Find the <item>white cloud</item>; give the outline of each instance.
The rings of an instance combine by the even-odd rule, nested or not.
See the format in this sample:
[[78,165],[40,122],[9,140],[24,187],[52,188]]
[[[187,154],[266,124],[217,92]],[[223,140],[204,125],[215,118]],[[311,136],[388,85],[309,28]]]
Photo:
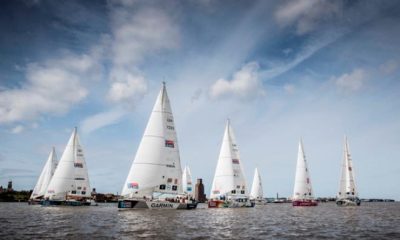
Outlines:
[[285,84],[283,87],[286,92],[290,94],[293,94],[295,91],[295,86],[292,84]]
[[123,65],[136,63],[144,58],[147,54],[154,53],[160,50],[167,49],[172,49],[178,47],[179,39],[179,32],[177,26],[167,14],[160,10],[152,9],[146,9],[132,13],[133,12],[118,11],[115,16],[115,21],[116,25],[113,33],[114,37],[113,50],[113,63],[119,66]]
[[367,76],[365,70],[361,69],[356,69],[352,71],[354,72],[343,74],[342,76],[333,79],[337,86],[338,87],[343,90],[348,91],[356,91],[361,89]]
[[11,132],[15,134],[21,133],[25,128],[23,127],[25,126],[19,125],[17,125],[17,126],[11,129]]
[[82,55],[78,56],[70,54],[65,54],[58,59],[54,59],[41,63],[33,63],[28,65],[26,71],[26,80],[20,88],[8,89],[3,89],[0,93],[0,123],[9,123],[28,120],[34,120],[44,114],[64,114],[75,104],[79,102],[87,96],[88,91],[81,83],[98,75],[98,69],[97,60],[88,55]]
[[110,88],[108,94],[108,99],[114,103],[122,103],[132,106],[138,101],[142,99],[147,90],[147,83],[144,77],[139,71],[137,66],[148,56],[159,53],[164,50],[173,49],[178,48],[180,36],[178,26],[163,10],[146,8],[137,10],[134,5],[126,4],[122,1],[122,6],[116,6],[112,9],[113,23],[112,54],[111,58],[112,66],[109,76],[110,84]]
[[133,74],[128,71],[113,71],[111,74],[113,81],[109,90],[108,95],[108,99],[113,102],[134,102],[141,99],[147,91],[147,84],[143,76],[138,74]]
[[117,123],[125,114],[125,112],[121,110],[117,109],[116,109],[108,111],[99,113],[92,116],[88,117],[81,122],[81,126],[83,134],[88,134],[94,131],[109,125]]
[[301,35],[315,30],[319,26],[320,22],[325,21],[339,14],[341,9],[341,1],[311,0],[297,0],[295,1],[290,1],[283,5],[279,7],[275,13],[275,18],[279,25],[283,27],[286,27],[291,25],[295,25],[297,34]]
[[394,73],[399,67],[399,66],[398,62],[392,59],[393,60],[389,60],[383,64],[379,66],[380,71],[388,75]]
[[258,76],[259,64],[256,62],[250,62],[245,65],[237,72],[233,76],[232,80],[219,79],[212,85],[210,91],[210,95],[212,98],[216,98],[224,96],[231,95],[237,96],[242,98],[246,98],[258,96],[266,94],[262,87],[262,83]]

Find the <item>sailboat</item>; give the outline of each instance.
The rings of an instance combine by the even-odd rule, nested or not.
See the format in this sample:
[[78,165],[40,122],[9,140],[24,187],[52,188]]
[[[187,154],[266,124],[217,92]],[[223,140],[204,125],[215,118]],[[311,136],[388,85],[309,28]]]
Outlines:
[[28,202],[30,204],[39,204],[41,200],[44,196],[46,192],[48,186],[57,166],[57,158],[55,150],[55,148],[53,147],[39,177]]
[[82,146],[81,146],[77,132],[77,128],[75,127],[60,160],[52,178],[47,188],[43,203],[43,205],[66,205],[75,206],[90,205],[90,199],[91,199],[89,178],[83,150]]
[[262,182],[261,177],[257,168],[255,170],[252,186],[250,194],[250,199],[254,200],[256,205],[262,205],[266,203],[265,198],[264,200],[263,195]]
[[314,200],[309,170],[306,159],[303,146],[302,140],[300,140],[299,145],[297,163],[295,179],[294,191],[292,201],[292,206],[317,206],[318,202]]
[[247,186],[240,158],[239,151],[232,128],[228,118],[226,125],[223,140],[215,173],[210,196],[208,203],[208,208],[218,208],[227,207],[231,208],[236,207],[254,207],[255,203],[249,199],[247,191]]
[[192,177],[190,169],[188,166],[185,166],[182,177],[182,184],[183,192],[189,196],[189,197],[193,197]]
[[125,209],[192,209],[197,207],[197,203],[189,199],[188,194],[183,194],[182,187],[182,172],[180,160],[179,150],[172,112],[169,99],[167,93],[165,84],[164,82],[157,98],[135,157],[126,180],[121,194],[122,198],[118,202],[118,208]]
[[336,204],[339,206],[358,206],[361,204],[361,200],[358,197],[358,193],[356,189],[352,159],[350,153],[347,137],[345,137],[344,150],[344,154],[342,166],[342,171],[340,183],[340,188],[337,197]]

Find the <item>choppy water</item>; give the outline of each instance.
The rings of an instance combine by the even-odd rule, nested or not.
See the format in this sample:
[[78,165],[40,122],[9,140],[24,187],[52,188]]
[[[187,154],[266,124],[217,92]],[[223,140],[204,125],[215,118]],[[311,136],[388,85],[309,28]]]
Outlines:
[[334,238],[341,239],[400,239],[400,203],[363,203],[361,207],[340,208],[331,203],[322,203],[318,207],[304,208],[295,208],[288,204],[272,204],[245,209],[199,209],[190,211],[184,210],[146,210],[118,211],[115,204],[102,204],[96,207],[52,207],[30,206],[26,203],[0,203],[0,239],[43,239],[47,238],[70,239],[134,239],[139,238],[162,239],[306,239],[330,239]]

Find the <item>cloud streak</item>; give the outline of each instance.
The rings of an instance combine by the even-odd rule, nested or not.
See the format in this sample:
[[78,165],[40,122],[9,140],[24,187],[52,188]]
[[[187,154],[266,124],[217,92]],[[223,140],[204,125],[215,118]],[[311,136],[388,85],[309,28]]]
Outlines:
[[114,109],[109,111],[99,113],[89,117],[85,118],[81,123],[82,132],[85,134],[89,134],[92,132],[107,126],[118,123],[126,113],[123,111],[118,109]]

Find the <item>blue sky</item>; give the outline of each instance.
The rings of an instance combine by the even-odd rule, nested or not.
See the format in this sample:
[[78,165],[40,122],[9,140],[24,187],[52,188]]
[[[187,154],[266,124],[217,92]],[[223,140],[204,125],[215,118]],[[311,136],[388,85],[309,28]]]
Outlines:
[[92,1],[88,2],[68,1],[38,1],[3,1],[0,10],[0,182],[3,186],[12,178],[16,189],[29,189],[33,187],[53,145],[59,158],[74,126],[78,126],[80,136],[86,155],[91,185],[101,192],[120,192],[139,143],[162,81],[166,81],[175,119],[183,166],[188,163],[194,178],[203,177],[208,195],[214,173],[226,119],[230,118],[238,143],[249,187],[253,178],[254,168],[258,166],[263,182],[265,195],[269,197],[276,195],[290,196],[293,190],[298,140],[302,137],[316,196],[334,196],[338,190],[344,135],[348,135],[360,197],[376,197],[400,199],[400,154],[399,150],[400,138],[400,46],[400,3],[396,1],[335,1],[313,0],[283,1],[216,1],[212,0],[188,1]]

